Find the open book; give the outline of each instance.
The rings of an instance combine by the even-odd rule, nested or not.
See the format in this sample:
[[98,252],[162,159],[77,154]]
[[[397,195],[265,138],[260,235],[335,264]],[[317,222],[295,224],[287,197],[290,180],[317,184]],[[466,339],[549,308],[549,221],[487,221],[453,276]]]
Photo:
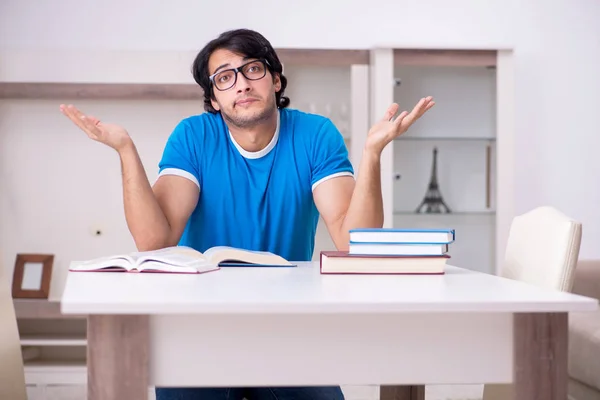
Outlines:
[[222,246],[212,247],[203,253],[187,246],[174,246],[157,250],[96,258],[85,261],[75,261],[71,263],[69,270],[74,271],[156,272],[175,273],[201,273],[218,270],[221,265],[227,266],[242,265],[279,266],[293,266],[290,262],[279,256],[272,253],[246,250],[232,247]]

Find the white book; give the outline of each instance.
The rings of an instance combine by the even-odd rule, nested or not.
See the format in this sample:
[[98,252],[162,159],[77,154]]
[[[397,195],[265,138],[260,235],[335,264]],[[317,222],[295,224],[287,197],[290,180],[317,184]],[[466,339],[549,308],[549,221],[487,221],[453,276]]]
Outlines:
[[376,243],[395,243],[446,244],[452,243],[455,239],[455,233],[454,229],[402,229],[380,228],[368,228],[364,229],[354,229],[349,231],[350,235],[350,242]]
[[443,255],[447,253],[449,248],[448,244],[415,244],[393,243],[374,244],[370,243],[355,243],[351,242],[349,245],[349,254],[354,255],[412,255],[416,256],[425,255]]

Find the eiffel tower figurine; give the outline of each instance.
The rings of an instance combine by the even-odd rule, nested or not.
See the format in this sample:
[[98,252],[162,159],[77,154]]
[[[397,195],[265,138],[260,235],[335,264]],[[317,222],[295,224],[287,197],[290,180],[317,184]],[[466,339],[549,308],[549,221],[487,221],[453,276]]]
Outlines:
[[439,190],[437,178],[437,148],[434,146],[433,155],[433,162],[430,180],[426,194],[423,200],[416,210],[416,213],[450,213],[451,211],[449,207],[445,203]]

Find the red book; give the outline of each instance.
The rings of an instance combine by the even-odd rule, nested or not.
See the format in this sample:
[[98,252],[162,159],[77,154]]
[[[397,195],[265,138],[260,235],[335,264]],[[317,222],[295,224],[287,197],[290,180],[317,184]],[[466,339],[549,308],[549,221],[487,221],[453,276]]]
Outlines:
[[354,255],[350,254],[346,251],[322,251],[320,254],[320,270],[321,274],[443,274],[445,269],[446,263],[450,256],[446,254],[442,255],[430,256],[378,255]]

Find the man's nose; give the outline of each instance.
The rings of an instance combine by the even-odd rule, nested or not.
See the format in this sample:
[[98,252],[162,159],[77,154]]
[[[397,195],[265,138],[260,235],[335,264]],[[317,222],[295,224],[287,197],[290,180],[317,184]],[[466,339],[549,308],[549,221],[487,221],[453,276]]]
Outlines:
[[237,78],[236,86],[238,93],[245,91],[249,91],[251,89],[249,81],[241,72],[239,72]]

